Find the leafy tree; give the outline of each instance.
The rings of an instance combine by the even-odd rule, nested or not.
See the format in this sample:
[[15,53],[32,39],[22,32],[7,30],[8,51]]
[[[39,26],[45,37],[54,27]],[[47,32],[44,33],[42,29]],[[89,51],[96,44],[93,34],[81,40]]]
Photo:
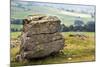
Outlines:
[[74,26],[72,25],[70,25],[69,28],[70,31],[74,31]]
[[62,24],[61,27],[61,31],[64,32],[69,31],[69,29],[66,25]]
[[77,26],[83,26],[84,24],[84,22],[82,20],[78,19],[76,21],[75,19],[74,25]]
[[82,20],[78,19],[74,21],[74,31],[83,31],[84,22]]
[[91,32],[95,32],[95,22],[93,21],[88,21],[88,22],[85,26],[87,31]]

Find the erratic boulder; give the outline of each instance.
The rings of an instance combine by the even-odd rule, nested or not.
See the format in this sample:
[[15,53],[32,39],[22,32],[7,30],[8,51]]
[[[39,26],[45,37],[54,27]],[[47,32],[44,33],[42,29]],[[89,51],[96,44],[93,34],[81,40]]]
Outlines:
[[59,31],[60,27],[60,23],[61,21],[55,16],[50,16],[36,15],[32,15],[30,16],[29,16],[25,19],[23,21],[23,29],[21,41],[20,50],[20,54],[23,58],[28,59],[35,58],[39,58],[47,56],[53,53],[59,52],[62,48],[63,50],[64,44],[64,40],[62,36]]

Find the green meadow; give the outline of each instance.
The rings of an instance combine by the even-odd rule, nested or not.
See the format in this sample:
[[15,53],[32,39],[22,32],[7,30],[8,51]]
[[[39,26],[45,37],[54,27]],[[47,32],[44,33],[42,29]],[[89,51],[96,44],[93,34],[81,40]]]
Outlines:
[[[60,34],[62,34],[65,40],[65,45],[63,50],[62,50],[57,54],[51,55],[47,57],[40,59],[35,60],[37,59],[35,59],[29,62],[29,61],[20,62],[16,62],[15,59],[16,54],[19,52],[20,47],[18,46],[17,46],[13,48],[11,48],[11,66],[13,67],[23,65],[33,65],[48,64],[52,64],[65,63],[80,62],[91,61],[95,61],[95,33],[93,32],[63,32]],[[19,36],[21,35],[21,32],[11,32],[11,40],[16,40],[18,37]],[[85,38],[81,37],[70,37],[70,35],[74,35],[75,34],[79,34],[87,36]]]

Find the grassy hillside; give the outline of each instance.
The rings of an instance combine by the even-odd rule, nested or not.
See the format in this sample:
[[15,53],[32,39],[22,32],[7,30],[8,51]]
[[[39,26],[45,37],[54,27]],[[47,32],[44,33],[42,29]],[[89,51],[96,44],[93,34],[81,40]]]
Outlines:
[[[68,27],[70,25],[73,24],[74,21],[75,21],[75,19],[77,19],[80,16],[80,19],[82,19],[84,21],[84,23],[87,23],[90,20],[94,19],[90,17],[89,14],[85,14],[85,13],[76,13],[76,12],[70,12],[70,11],[68,12],[69,11],[59,10],[60,9],[52,8],[52,7],[46,7],[46,6],[24,6],[24,7],[16,7],[16,6],[11,6],[11,18],[20,18],[21,19],[27,17],[28,15],[37,14],[38,13],[38,14],[54,15],[61,19],[62,23],[66,24]],[[82,15],[86,15],[85,17],[82,17]],[[75,13],[77,16],[75,16]],[[70,13],[71,13],[71,16]],[[67,12],[67,13],[66,12]],[[66,14],[65,14],[66,13]]]

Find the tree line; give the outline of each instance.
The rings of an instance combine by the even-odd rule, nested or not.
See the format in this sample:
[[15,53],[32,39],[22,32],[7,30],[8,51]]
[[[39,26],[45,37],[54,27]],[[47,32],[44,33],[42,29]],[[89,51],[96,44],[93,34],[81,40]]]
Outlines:
[[64,24],[61,25],[61,31],[64,32],[73,31],[86,32],[95,32],[95,21],[88,21],[85,25],[84,22],[81,20],[75,20],[73,25],[67,26]]
[[17,19],[11,18],[10,22],[12,23],[10,24],[15,24],[19,25],[23,23],[23,20],[21,19]]
[[[78,19],[75,20],[73,25],[67,26],[65,24],[61,24],[60,31],[63,32],[67,32],[74,31],[85,32],[83,31],[88,32],[95,32],[95,21],[91,20],[89,21],[85,24],[82,20]],[[22,19],[11,19],[11,24],[23,25],[21,24],[23,24]],[[11,31],[14,32],[22,31],[22,28],[18,29],[20,28],[11,28]]]

